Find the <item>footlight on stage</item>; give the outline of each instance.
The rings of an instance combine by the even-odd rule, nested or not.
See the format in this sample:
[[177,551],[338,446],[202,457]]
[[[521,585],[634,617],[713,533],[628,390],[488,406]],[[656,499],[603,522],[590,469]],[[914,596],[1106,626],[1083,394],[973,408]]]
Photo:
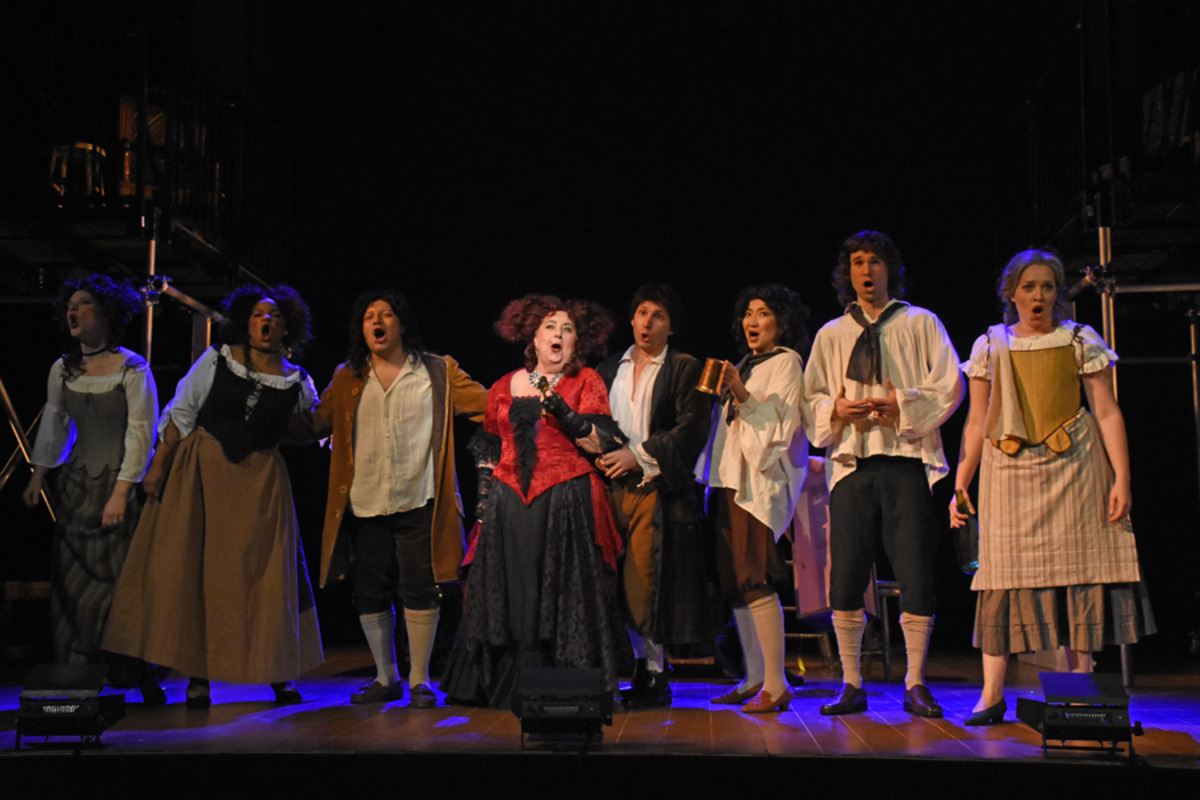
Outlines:
[[527,734],[541,741],[568,742],[582,742],[584,746],[602,739],[601,725],[612,725],[613,696],[606,688],[600,669],[574,669],[530,668],[524,670],[512,699],[512,710],[521,722],[521,745],[524,750]]
[[[1128,743],[1128,756],[1132,760],[1135,755],[1132,737],[1143,734],[1141,722],[1130,724],[1129,700],[1120,675],[1096,673],[1066,673],[1044,672],[1039,674],[1046,702],[1023,697],[1018,699],[1016,717],[1041,734],[1043,753],[1050,749],[1089,750],[1099,749],[1111,753],[1118,753],[1121,742]],[[1095,742],[1095,745],[1066,744],[1069,742]]]
[[99,695],[109,668],[104,665],[39,665],[32,670],[21,693],[19,709],[15,722],[15,750],[20,748],[22,736],[65,737],[79,737],[82,743],[98,743],[101,733],[125,716],[125,699],[123,694]]

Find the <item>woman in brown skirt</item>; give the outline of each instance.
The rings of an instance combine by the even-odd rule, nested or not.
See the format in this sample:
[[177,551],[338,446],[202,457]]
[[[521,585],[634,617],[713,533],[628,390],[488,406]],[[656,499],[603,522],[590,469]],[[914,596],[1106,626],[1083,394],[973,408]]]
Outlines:
[[[962,366],[969,380],[970,405],[956,476],[956,493],[965,497],[978,465],[982,463],[979,496],[981,538],[979,568],[971,586],[978,594],[974,644],[983,651],[984,689],[966,725],[985,725],[1002,721],[1006,710],[1003,688],[1010,653],[1065,648],[1069,670],[1090,672],[1092,652],[1108,644],[1127,644],[1155,630],[1141,578],[1129,512],[1131,505],[1129,458],[1123,417],[1114,397],[1111,366],[1118,358],[1092,328],[1061,318],[1064,277],[1062,262],[1052,253],[1031,249],[1017,254],[1002,272],[998,291],[1005,310],[1005,324],[993,326],[975,342],[970,359]],[[950,506],[950,525],[960,527],[968,519],[953,500]],[[1086,393],[1089,411],[1080,404],[1080,388]]]
[[323,660],[315,607],[302,551],[287,468],[277,446],[292,413],[313,406],[317,394],[306,371],[287,360],[309,339],[309,311],[298,293],[286,286],[239,288],[224,301],[223,344],[209,349],[183,378],[160,423],[160,443],[143,482],[150,499],[136,531],[117,589],[104,647],[175,668],[191,677],[185,705],[202,709],[210,705],[209,680],[271,684],[278,704],[301,701],[293,680]]

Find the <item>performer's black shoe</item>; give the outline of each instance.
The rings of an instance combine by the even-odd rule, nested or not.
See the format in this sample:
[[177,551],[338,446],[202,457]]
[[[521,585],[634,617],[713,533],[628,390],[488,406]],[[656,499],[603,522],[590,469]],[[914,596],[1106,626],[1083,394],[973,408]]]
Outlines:
[[924,684],[918,684],[905,691],[903,706],[904,710],[918,716],[929,718],[940,718],[944,716],[942,708],[930,691]]
[[643,657],[635,659],[634,670],[631,681],[631,685],[627,688],[620,690],[619,694],[622,705],[629,698],[634,697],[644,690],[650,678],[650,674],[646,668],[647,663],[647,659]]
[[351,704],[364,704],[387,703],[402,699],[404,687],[402,682],[393,683],[385,686],[374,680],[371,684],[362,687],[351,695]]
[[851,685],[843,682],[833,702],[820,706],[820,714],[828,716],[865,712],[868,706],[866,693],[864,688]]
[[421,709],[437,707],[437,696],[428,684],[420,683],[410,688],[410,707]]
[[147,706],[158,706],[165,705],[167,701],[166,695],[160,684],[152,678],[145,678],[139,682],[139,688],[142,698],[143,704]]
[[966,718],[964,722],[965,726],[986,726],[1003,722],[1007,707],[1005,699],[1002,697],[999,702]]
[[302,703],[302,696],[292,681],[280,682],[270,684],[274,692],[275,696],[274,702],[278,705],[292,705]]
[[189,681],[186,691],[185,706],[187,709],[198,710],[208,709],[211,705],[210,688],[210,682],[206,679],[196,678],[192,677]]
[[663,672],[645,672],[646,678],[640,689],[637,688],[635,675],[635,687],[621,692],[621,703],[624,708],[631,709],[663,707],[672,704],[673,694],[669,681],[668,674],[665,669]]

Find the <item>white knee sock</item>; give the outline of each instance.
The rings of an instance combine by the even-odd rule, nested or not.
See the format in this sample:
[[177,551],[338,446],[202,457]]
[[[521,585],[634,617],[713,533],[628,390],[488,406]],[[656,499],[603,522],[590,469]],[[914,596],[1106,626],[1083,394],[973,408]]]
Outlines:
[[772,697],[778,698],[787,687],[784,671],[785,667],[785,649],[783,611],[777,594],[773,594],[756,600],[749,605],[755,627],[764,669],[763,691]]
[[762,650],[758,641],[757,630],[754,620],[753,614],[748,606],[738,606],[733,609],[735,623],[743,652],[745,671],[745,677],[739,688],[745,689],[763,682],[764,676],[764,666]]
[[360,615],[359,620],[377,669],[376,681],[385,686],[400,683],[394,642],[395,630],[395,614],[393,609],[388,610],[371,614]]
[[410,669],[409,680],[410,687],[429,683],[429,665],[441,609],[436,608],[421,610],[405,609],[404,615],[409,646]]
[[648,638],[643,638],[643,645],[647,671],[651,673],[660,673],[664,671],[665,665],[664,649],[662,645],[655,642]]
[[862,638],[866,623],[863,609],[850,611],[834,610],[831,615],[843,670],[843,682],[861,688],[863,681],[861,670],[861,660]]
[[934,616],[921,616],[905,613],[900,615],[900,624],[905,638],[907,662],[905,681],[907,690],[925,682],[924,672],[929,642],[934,623]]
[[641,635],[632,627],[626,627],[627,633],[635,659],[647,658],[645,641]]

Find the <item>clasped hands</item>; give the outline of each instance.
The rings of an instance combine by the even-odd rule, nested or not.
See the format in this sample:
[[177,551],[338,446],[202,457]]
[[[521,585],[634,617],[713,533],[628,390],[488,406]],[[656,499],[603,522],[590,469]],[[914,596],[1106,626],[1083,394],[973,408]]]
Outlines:
[[846,397],[845,386],[842,386],[835,400],[834,418],[852,420],[870,419],[882,422],[890,422],[899,418],[899,408],[897,398],[897,392],[890,379],[886,379],[885,384],[888,394],[884,397],[865,398],[860,400],[851,400]]

